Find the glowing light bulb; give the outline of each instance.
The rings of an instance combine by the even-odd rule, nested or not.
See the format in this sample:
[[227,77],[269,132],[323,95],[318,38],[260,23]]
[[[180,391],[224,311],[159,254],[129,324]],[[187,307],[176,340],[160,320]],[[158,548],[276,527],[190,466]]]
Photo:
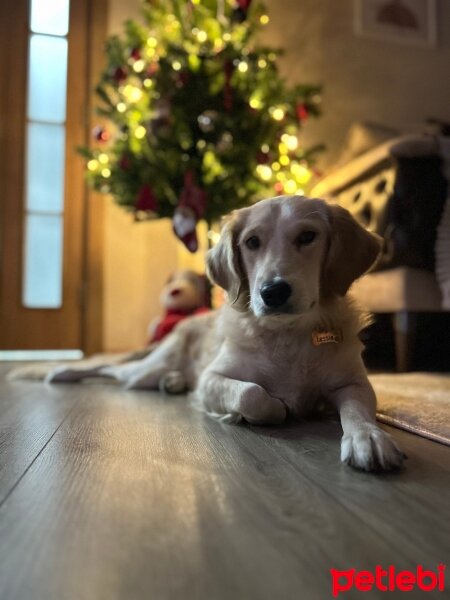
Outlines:
[[109,158],[107,154],[105,153],[100,153],[98,157],[98,161],[103,165],[108,163],[109,162]]
[[283,134],[281,137],[282,142],[286,145],[289,150],[292,151],[296,150],[298,146],[298,140],[296,136],[287,134]]
[[145,66],[145,62],[141,59],[136,61],[135,61],[133,65],[133,70],[138,73],[142,72],[143,71]]
[[146,133],[146,128],[141,125],[139,125],[135,130],[134,134],[137,139],[142,139],[145,137]]
[[150,79],[148,78],[143,81],[144,88],[145,86],[147,89],[152,87],[153,85],[153,81]]
[[261,147],[261,151],[266,154],[269,153],[270,149],[269,145],[267,144],[263,144]]
[[157,39],[153,37],[149,37],[146,42],[147,46],[148,46],[151,48],[155,48],[157,45]]
[[288,179],[284,185],[284,190],[289,194],[295,194],[295,193],[297,190],[297,185],[293,179]]
[[285,116],[285,112],[282,108],[278,107],[277,108],[273,108],[271,111],[271,115],[273,119],[279,121],[283,120],[284,116]]
[[109,178],[111,175],[111,170],[108,168],[103,168],[101,172],[101,175],[105,178]]
[[206,32],[202,30],[199,30],[197,34],[196,33],[197,40],[201,43],[205,42],[206,41],[208,37]]
[[266,60],[261,58],[261,59],[258,60],[258,67],[262,69],[266,67],[267,66],[267,62]]
[[270,19],[268,15],[264,14],[260,16],[260,23],[263,25],[267,25],[269,23]]
[[256,96],[252,96],[249,101],[249,103],[250,107],[256,110],[261,108],[262,106],[262,102],[260,98]]
[[291,170],[294,174],[297,180],[300,184],[307,184],[310,180],[312,176],[312,172],[309,169],[302,165],[295,165],[297,166],[291,168]]
[[279,161],[281,165],[285,166],[289,165],[290,161],[289,157],[285,154],[281,156],[280,155]]
[[272,170],[276,172],[278,172],[280,170],[281,166],[279,162],[276,162],[272,163]]
[[99,165],[98,161],[94,159],[92,159],[88,161],[87,166],[88,170],[92,171],[96,171],[98,169]]
[[124,113],[126,110],[126,104],[122,102],[119,102],[116,107],[117,111],[121,113]]
[[272,177],[272,169],[267,165],[259,165],[256,167],[256,171],[260,178],[265,181],[269,181]]
[[174,61],[172,64],[172,68],[176,71],[178,71],[180,70],[182,66],[180,62],[178,61]]
[[135,86],[129,84],[124,87],[123,92],[124,96],[128,99],[129,102],[138,102],[142,97],[142,90],[139,88]]
[[242,73],[246,73],[248,70],[248,63],[243,61],[240,61],[238,65],[238,70]]
[[223,39],[225,42],[229,42],[231,39],[231,34],[227,32],[223,34]]

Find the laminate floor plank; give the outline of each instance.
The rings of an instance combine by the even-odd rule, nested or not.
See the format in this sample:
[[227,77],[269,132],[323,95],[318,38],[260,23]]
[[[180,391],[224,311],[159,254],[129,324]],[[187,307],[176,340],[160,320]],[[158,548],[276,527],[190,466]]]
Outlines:
[[[450,482],[449,472],[450,448],[386,426],[382,428],[390,432],[409,456],[405,469],[397,473],[375,475],[344,469],[339,460],[339,444],[342,433],[339,424],[324,421],[299,424],[275,431],[252,428],[255,435],[252,444],[269,446],[281,460],[285,460],[313,484],[325,491],[380,537],[396,551],[398,558],[402,557],[406,569],[419,563],[435,569],[439,563],[450,561]],[[433,462],[427,457],[427,453],[434,454]]]
[[23,475],[64,420],[78,398],[77,394],[72,394],[67,390],[63,391],[56,388],[22,382],[9,383],[0,381],[0,505]]
[[[65,416],[0,508],[0,599],[5,600],[109,600],[174,599],[243,600],[288,599],[322,600],[331,597],[330,568],[373,568],[378,564],[409,568],[423,559],[448,563],[448,525],[441,520],[447,500],[449,449],[396,430],[393,435],[407,441],[410,463],[404,472],[384,477],[355,472],[339,463],[340,425],[332,422],[307,422],[280,428],[262,428],[223,425],[192,409],[184,397],[165,397],[156,393],[125,391],[113,385],[96,384],[47,386],[37,383],[13,383],[18,396],[34,388],[38,404],[65,405]],[[54,426],[57,421],[50,409],[46,417]],[[345,598],[359,598],[361,594],[348,592]],[[422,597],[409,591],[408,598]],[[15,463],[11,454],[6,462]]]

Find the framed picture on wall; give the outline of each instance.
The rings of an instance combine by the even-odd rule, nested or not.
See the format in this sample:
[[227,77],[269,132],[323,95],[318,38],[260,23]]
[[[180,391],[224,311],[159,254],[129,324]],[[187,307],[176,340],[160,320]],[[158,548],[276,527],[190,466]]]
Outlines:
[[362,36],[416,45],[427,46],[435,46],[437,39],[436,28],[436,0],[355,0],[355,33]]

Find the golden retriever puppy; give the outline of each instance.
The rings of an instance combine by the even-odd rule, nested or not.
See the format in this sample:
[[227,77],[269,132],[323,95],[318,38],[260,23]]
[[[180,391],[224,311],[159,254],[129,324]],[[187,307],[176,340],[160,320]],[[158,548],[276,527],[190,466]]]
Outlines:
[[320,200],[294,196],[285,196],[266,200],[234,212],[225,223],[218,244],[206,255],[209,278],[227,291],[228,304],[218,311],[185,320],[144,360],[124,364],[78,370],[61,367],[49,375],[48,381],[72,381],[93,375],[109,376],[122,381],[130,388],[163,388],[169,392],[192,391],[196,405],[214,417],[233,423],[243,420],[253,424],[280,424],[289,416],[302,417],[323,400],[331,402],[339,412],[343,430],[341,460],[347,464],[365,470],[388,470],[401,466],[404,457],[390,436],[377,426],[375,418],[376,399],[361,357],[362,345],[357,335],[368,322],[367,316],[356,310],[346,295],[353,281],[367,271],[377,259],[381,246],[379,238],[363,229],[346,210]]

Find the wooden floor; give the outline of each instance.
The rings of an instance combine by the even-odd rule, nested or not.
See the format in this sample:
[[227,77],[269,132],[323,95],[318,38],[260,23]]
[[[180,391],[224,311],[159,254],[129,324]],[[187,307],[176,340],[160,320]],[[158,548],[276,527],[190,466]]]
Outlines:
[[[378,477],[353,471],[339,463],[340,426],[334,422],[311,422],[278,428],[263,428],[222,425],[191,409],[184,397],[164,397],[156,393],[124,391],[111,384],[53,385],[30,382],[5,383],[1,376],[0,391],[0,600],[281,599],[323,600],[331,597],[330,568],[374,569],[377,564],[412,569],[418,564],[436,569],[438,563],[450,564],[450,448],[393,429],[392,433],[410,457],[405,472]],[[388,594],[345,593],[340,598],[445,597],[428,593]]]

